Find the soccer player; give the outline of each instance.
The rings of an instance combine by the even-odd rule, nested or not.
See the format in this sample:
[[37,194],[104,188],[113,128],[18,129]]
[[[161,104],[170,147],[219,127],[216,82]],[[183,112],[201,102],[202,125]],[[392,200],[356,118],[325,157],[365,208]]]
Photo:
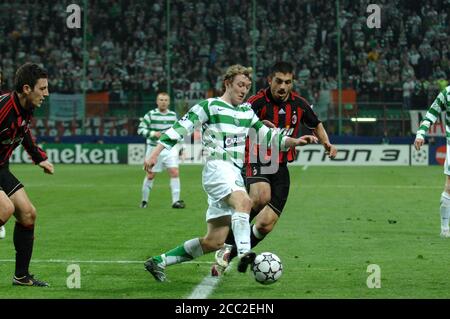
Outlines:
[[170,149],[186,135],[192,133],[196,124],[201,124],[202,128],[203,145],[208,153],[202,175],[203,188],[207,194],[209,207],[206,213],[207,233],[204,237],[190,239],[179,246],[162,254],[149,258],[145,263],[145,267],[154,277],[158,281],[166,281],[165,267],[171,265],[193,259],[221,248],[227,236],[231,224],[234,234],[239,259],[238,272],[245,272],[249,264],[253,262],[256,254],[250,250],[250,232],[249,215],[252,204],[251,200],[246,191],[241,171],[243,164],[246,138],[250,133],[261,141],[271,142],[283,149],[299,145],[303,145],[318,141],[314,136],[306,136],[296,139],[285,137],[266,127],[258,118],[248,104],[242,104],[251,86],[251,79],[252,69],[239,65],[233,65],[228,68],[223,79],[224,94],[220,97],[204,100],[195,105],[171,128],[162,135],[157,146],[145,160],[144,167],[148,172],[157,163],[158,157],[164,148]]
[[[279,61],[272,66],[268,79],[269,87],[261,90],[255,95],[249,98],[248,102],[258,117],[267,125],[275,128],[285,136],[294,137],[298,136],[300,128],[300,123],[314,132],[330,158],[334,158],[337,153],[336,147],[330,143],[327,133],[323,125],[312,110],[312,106],[293,89],[294,77],[293,65],[287,62]],[[285,151],[281,151],[277,159],[270,155],[270,151],[262,158],[257,146],[249,142],[247,150],[245,169],[246,182],[253,205],[250,219],[255,221],[251,229],[251,247],[256,246],[266,235],[272,231],[282,213],[287,200],[290,187],[290,177],[287,164],[295,159],[295,148],[290,148]],[[231,231],[224,247],[216,253],[216,264],[210,269],[213,276],[220,275],[228,265],[230,259],[236,257],[236,249]],[[278,162],[274,166],[273,160]]]
[[[157,144],[158,140],[165,131],[171,127],[177,120],[176,113],[168,109],[170,104],[170,98],[167,93],[161,92],[156,97],[157,108],[148,112],[141,121],[138,128],[138,133],[146,138],[147,145],[146,156],[147,158]],[[170,177],[170,184],[172,196],[172,208],[185,208],[184,200],[180,200],[180,184],[178,162],[178,153],[176,148],[169,150],[163,150],[155,166],[147,173],[142,186],[142,197],[141,208],[147,208],[149,195],[153,185],[156,173],[160,172],[166,167]]]
[[449,224],[450,210],[450,161],[450,149],[448,146],[450,139],[450,120],[448,114],[450,111],[450,86],[448,86],[441,92],[440,92],[430,107],[418,129],[414,143],[416,151],[420,149],[424,143],[424,139],[427,132],[433,123],[435,123],[441,113],[445,114],[447,148],[444,169],[444,173],[446,176],[444,190],[441,195],[440,202],[441,230],[440,236],[444,238],[450,238]]
[[11,93],[0,96],[0,226],[4,225],[14,213],[16,220],[13,237],[16,254],[15,274],[13,278],[13,285],[47,287],[47,283],[39,280],[29,273],[29,266],[32,255],[34,238],[34,229],[36,218],[36,210],[25,191],[23,184],[9,171],[9,159],[14,149],[21,144],[32,158],[33,162],[42,168],[46,174],[54,174],[54,167],[48,160],[45,152],[35,144],[30,128],[34,109],[41,106],[45,98],[49,96],[47,72],[36,64],[27,63],[18,68],[15,77],[15,90]]

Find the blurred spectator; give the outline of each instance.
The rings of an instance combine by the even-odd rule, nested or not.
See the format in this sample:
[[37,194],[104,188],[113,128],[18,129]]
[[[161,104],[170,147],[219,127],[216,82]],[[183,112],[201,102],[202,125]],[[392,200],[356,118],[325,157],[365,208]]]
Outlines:
[[411,106],[411,102],[413,91],[414,93],[415,85],[414,76],[410,76],[409,78],[404,81],[403,86],[403,109],[406,110],[410,110]]
[[[0,64],[4,77],[3,89],[11,89],[15,68],[26,60],[44,64],[52,75],[50,86],[52,92],[76,93],[85,89],[91,92],[109,91],[114,100],[123,100],[131,92],[140,93],[165,89],[167,85],[167,62],[170,57],[171,85],[173,90],[220,90],[221,82],[220,75],[224,67],[236,63],[251,65],[256,57],[257,89],[266,84],[262,77],[275,61],[283,59],[295,61],[299,86],[314,98],[320,89],[333,88],[337,77],[336,12],[333,2],[326,0],[262,0],[256,2],[256,30],[252,30],[252,6],[250,1],[190,0],[172,0],[168,16],[166,10],[166,1],[122,0],[89,0],[87,35],[88,62],[86,82],[83,84],[83,29],[68,29],[65,25],[65,5],[61,2],[42,2],[34,0],[3,0],[0,4],[0,32]],[[388,91],[408,95],[412,75],[433,85],[427,85],[426,91],[437,89],[432,81],[445,81],[450,74],[449,23],[450,0],[425,0],[419,5],[412,1],[398,0],[379,0],[382,11],[382,29],[368,29],[366,22],[368,1],[341,0],[340,5],[343,75],[343,86],[355,89],[362,98],[380,98],[389,97]],[[167,34],[167,17],[170,16],[170,30]],[[254,57],[253,41],[255,41],[256,56]],[[283,39],[289,39],[288,45],[284,45]],[[278,50],[286,46],[289,50]]]

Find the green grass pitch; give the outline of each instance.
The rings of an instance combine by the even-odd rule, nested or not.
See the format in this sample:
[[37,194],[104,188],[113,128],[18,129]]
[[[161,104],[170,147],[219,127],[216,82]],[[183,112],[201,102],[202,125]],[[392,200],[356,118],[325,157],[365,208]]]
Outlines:
[[[250,273],[240,274],[234,269],[224,276],[208,298],[449,298],[448,279],[450,240],[440,239],[439,198],[443,188],[444,176],[441,167],[310,167],[304,171],[301,167],[291,167],[291,191],[285,210],[274,231],[256,248],[256,252],[270,251],[276,253],[283,261],[284,271],[280,281],[270,286],[260,285],[253,280]],[[139,209],[140,191],[144,173],[140,166],[113,165],[109,166],[58,165],[54,176],[44,175],[42,170],[32,165],[12,165],[12,170],[25,185],[30,198],[38,210],[35,245],[31,270],[38,278],[49,281],[51,288],[12,287],[11,280],[14,269],[14,250],[12,240],[14,220],[10,220],[6,226],[7,238],[0,241],[0,298],[187,298],[198,284],[209,274],[213,253],[193,262],[169,267],[166,272],[171,282],[158,284],[143,268],[143,261],[152,255],[161,253],[205,232],[206,196],[201,185],[201,166],[181,166],[182,197],[188,206],[183,211],[170,208],[170,191],[167,173],[158,175],[148,209]],[[79,264],[81,272],[81,289],[68,289],[66,283],[69,273],[66,268],[71,264]],[[379,265],[381,272],[381,289],[369,289],[366,284],[369,274],[366,267],[371,264]]]

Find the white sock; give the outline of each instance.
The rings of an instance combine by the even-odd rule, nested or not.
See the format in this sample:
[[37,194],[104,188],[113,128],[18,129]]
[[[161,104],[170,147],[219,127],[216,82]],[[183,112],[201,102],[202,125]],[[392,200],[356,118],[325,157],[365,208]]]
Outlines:
[[252,229],[253,235],[258,239],[262,239],[266,236],[265,235],[260,233],[257,228],[255,223],[254,225],[253,223]]
[[250,217],[248,213],[240,212],[235,212],[232,216],[231,224],[234,235],[238,256],[240,256],[246,252],[250,251],[251,247],[250,240],[250,230],[251,232],[249,221],[249,217]]
[[170,181],[170,185],[172,193],[172,203],[173,203],[177,202],[180,198],[180,181],[179,177],[175,177],[177,178],[171,178]]
[[180,263],[194,259],[203,255],[203,251],[200,242],[200,238],[194,238],[183,243],[183,245],[178,246],[171,250],[161,255],[160,256],[162,261],[161,264],[164,267]]
[[153,185],[153,180],[154,179],[150,180],[146,177],[145,177],[143,182],[142,189],[142,201],[144,201],[148,202],[149,195],[152,187]]
[[450,207],[450,194],[449,194],[444,191],[441,195],[440,207],[441,221],[441,229],[444,230],[448,230],[449,228]]
[[200,240],[199,238],[195,238],[190,240],[189,240],[184,243],[184,248],[187,253],[193,257],[193,259],[194,259],[203,255],[203,250],[201,246]]

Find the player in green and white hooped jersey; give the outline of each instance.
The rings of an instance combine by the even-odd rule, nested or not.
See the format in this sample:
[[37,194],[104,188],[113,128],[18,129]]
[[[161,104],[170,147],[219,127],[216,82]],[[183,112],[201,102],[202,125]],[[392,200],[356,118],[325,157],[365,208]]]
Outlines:
[[450,149],[449,145],[450,141],[450,85],[441,92],[439,94],[429,109],[424,119],[420,124],[414,143],[416,150],[419,150],[424,143],[425,136],[431,125],[440,117],[441,113],[445,112],[446,137],[447,141],[446,158],[444,166],[444,173],[446,176],[445,188],[441,195],[440,204],[441,226],[441,237],[450,238],[449,222],[450,212]]
[[[170,104],[170,97],[166,92],[162,92],[157,95],[156,102],[158,107],[148,112],[141,121],[138,128],[138,133],[146,138],[146,157],[148,157],[153,149],[157,145],[157,141],[166,130],[173,126],[177,120],[176,113],[168,109]],[[172,208],[185,208],[184,200],[180,200],[180,184],[178,162],[178,153],[176,148],[170,150],[164,150],[159,158],[157,163],[153,169],[147,173],[142,186],[142,197],[141,208],[146,208],[150,192],[152,188],[156,173],[160,172],[166,167],[170,177],[170,184],[172,196]]]
[[247,104],[241,105],[250,89],[252,69],[238,65],[233,65],[227,69],[223,79],[225,93],[220,97],[205,100],[193,106],[185,116],[181,119],[170,129],[163,134],[153,152],[145,159],[144,166],[148,172],[157,163],[158,157],[163,149],[172,147],[186,135],[192,133],[196,123],[202,124],[203,144],[209,154],[202,173],[202,181],[203,187],[207,194],[209,207],[206,214],[207,228],[207,233],[204,237],[190,239],[183,244],[160,255],[152,257],[145,262],[145,268],[159,281],[166,281],[165,267],[171,265],[193,259],[207,253],[215,251],[223,246],[231,225],[233,231],[239,257],[238,271],[245,272],[247,268],[253,261],[256,253],[250,251],[250,232],[249,215],[252,205],[251,200],[245,189],[241,171],[243,156],[245,149],[245,141],[251,130],[255,131],[259,141],[273,142],[283,150],[294,146],[317,142],[317,138],[313,136],[306,136],[296,139],[286,137],[266,127]]

